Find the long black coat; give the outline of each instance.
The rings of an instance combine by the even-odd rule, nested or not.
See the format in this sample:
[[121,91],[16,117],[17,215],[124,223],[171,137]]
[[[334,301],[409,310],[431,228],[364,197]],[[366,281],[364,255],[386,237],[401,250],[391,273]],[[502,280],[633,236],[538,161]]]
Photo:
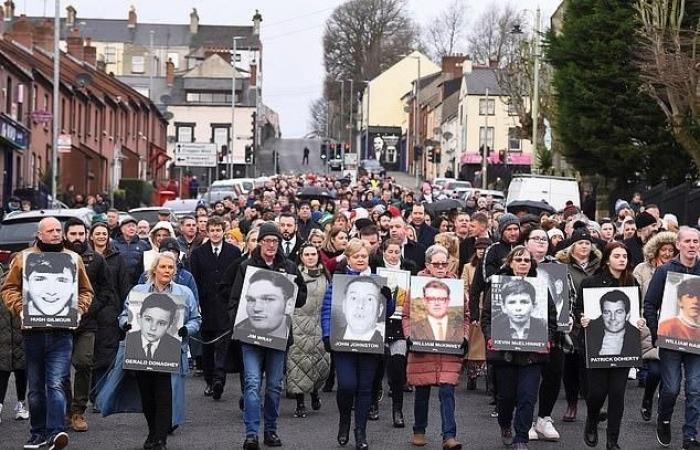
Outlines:
[[223,281],[225,269],[242,255],[237,247],[223,241],[221,251],[218,257],[214,256],[211,243],[207,242],[193,250],[190,256],[190,266],[191,272],[195,279],[199,293],[199,297],[202,319],[201,330],[217,332],[226,330],[231,327],[227,312],[227,304],[228,298],[220,295],[220,289],[219,284]]
[[87,311],[81,318],[79,326],[77,330],[78,333],[86,331],[95,332],[98,330],[98,316],[103,308],[115,299],[115,295],[108,267],[105,258],[88,247],[86,251],[81,254],[86,270],[89,279],[95,293],[91,304]]
[[102,307],[97,315],[97,329],[94,350],[94,360],[95,368],[105,368],[109,366],[116,355],[120,338],[120,332],[117,319],[123,308],[124,302],[130,289],[130,281],[125,260],[115,246],[111,245],[105,251],[104,255],[112,288],[112,300]]

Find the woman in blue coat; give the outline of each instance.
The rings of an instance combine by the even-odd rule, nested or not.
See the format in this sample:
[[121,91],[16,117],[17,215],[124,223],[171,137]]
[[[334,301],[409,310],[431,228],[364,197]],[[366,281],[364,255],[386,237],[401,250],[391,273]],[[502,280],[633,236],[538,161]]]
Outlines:
[[[179,372],[170,374],[138,371],[124,371],[123,367],[125,356],[125,342],[121,341],[114,365],[102,385],[97,387],[98,392],[96,402],[103,416],[121,412],[144,412],[148,421],[149,431],[148,437],[144,445],[144,449],[166,449],[167,434],[170,429],[185,422],[185,380],[188,369],[187,359],[188,347],[188,337],[199,330],[201,322],[198,304],[191,290],[187,287],[173,282],[177,265],[177,257],[171,252],[164,252],[159,254],[149,271],[148,280],[143,284],[136,285],[130,292],[130,298],[132,293],[166,293],[186,298],[186,305],[183,325],[177,332],[182,339]],[[129,298],[118,319],[120,327],[126,335],[131,327],[128,320],[129,314]],[[165,391],[170,391],[171,396],[158,395],[164,387],[159,381],[170,378],[170,386],[165,386]],[[144,380],[141,374],[155,375],[154,379]],[[167,418],[162,417],[167,413]]]

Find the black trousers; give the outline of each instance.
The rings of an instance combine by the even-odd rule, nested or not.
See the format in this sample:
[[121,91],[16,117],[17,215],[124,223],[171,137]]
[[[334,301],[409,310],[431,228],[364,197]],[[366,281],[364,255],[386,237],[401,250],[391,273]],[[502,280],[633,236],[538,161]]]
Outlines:
[[561,386],[564,361],[564,354],[561,348],[556,347],[552,347],[549,356],[549,362],[543,366],[541,382],[539,390],[539,395],[538,416],[543,418],[551,415],[554,406],[558,398]]
[[[202,346],[202,363],[205,382],[209,385],[219,382],[224,386],[226,379],[226,358],[228,350],[229,339],[225,337],[214,343]],[[226,332],[226,330],[213,331],[211,330],[201,330],[201,336],[204,341],[208,341],[212,340]]]
[[564,364],[563,381],[567,402],[571,404],[578,402],[579,394],[585,398],[587,395],[587,374],[585,358],[585,352],[578,352],[566,354],[564,358]]
[[393,410],[401,411],[403,406],[403,389],[406,382],[406,376],[407,358],[403,355],[398,354],[390,356],[387,362],[387,374],[389,386],[392,394],[392,404]]
[[17,369],[11,372],[9,371],[0,371],[0,404],[4,403],[11,373],[14,372],[15,376],[15,384],[17,397],[18,401],[24,402],[26,397],[27,381],[25,369]]
[[142,405],[143,413],[147,421],[149,432],[149,436],[155,441],[166,441],[172,418],[172,400],[171,377],[169,373],[152,372],[144,371],[135,371],[136,378],[139,389]]
[[610,368],[606,369],[587,369],[587,375],[588,385],[587,402],[588,420],[592,420],[597,424],[599,414],[602,407],[607,396],[608,404],[607,434],[608,438],[613,437],[615,441],[619,435],[620,426],[624,411],[624,402],[627,379],[629,368]]
[[379,393],[383,387],[383,381],[385,373],[386,365],[386,361],[388,357],[385,352],[385,355],[379,359],[378,365],[375,374],[373,382],[372,391],[372,402],[378,401],[379,397]]

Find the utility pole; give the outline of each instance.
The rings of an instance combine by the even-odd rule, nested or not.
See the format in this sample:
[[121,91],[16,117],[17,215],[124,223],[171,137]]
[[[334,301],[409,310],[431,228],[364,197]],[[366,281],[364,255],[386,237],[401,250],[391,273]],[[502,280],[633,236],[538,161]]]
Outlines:
[[485,121],[484,142],[482,154],[482,189],[487,190],[487,170],[489,147],[489,141],[488,137],[489,131],[488,123],[489,109],[489,92],[487,87],[485,93],[486,98],[485,103]]
[[371,98],[370,85],[370,81],[365,81],[367,88],[367,124],[366,128],[365,151],[365,158],[369,158],[369,149],[370,127],[370,102]]
[[232,51],[231,55],[232,77],[231,104],[231,113],[230,144],[227,155],[228,169],[228,178],[233,179],[233,156],[235,140],[235,113],[236,91],[236,87],[237,71],[236,67],[237,47],[237,41],[241,37],[234,36],[232,39]]
[[540,57],[540,16],[541,14],[539,5],[536,10],[536,17],[533,41],[534,73],[532,108],[531,106],[532,118],[532,142],[533,152],[531,162],[531,172],[534,173],[537,168],[538,131],[539,99]]
[[59,46],[60,36],[60,0],[55,0],[54,33],[54,44],[53,55],[54,59],[53,84],[53,114],[52,159],[51,166],[52,174],[51,193],[52,203],[49,207],[53,208],[58,196],[58,178],[59,174],[58,161],[58,141],[60,129],[60,111],[59,107],[60,97],[60,50]]
[[154,85],[155,60],[154,49],[154,37],[155,31],[150,29],[149,36],[149,67],[148,65],[149,73],[149,99],[154,99],[153,93]]
[[[418,129],[420,122],[419,118],[420,112],[420,81],[421,75],[420,56],[413,56],[417,61],[417,78],[415,84],[415,93],[414,100],[415,104],[414,125],[414,152],[420,145],[420,134]],[[414,158],[414,165],[416,181],[416,188],[420,188],[420,173],[421,161],[424,156],[424,152],[420,159]]]
[[350,153],[352,153],[352,142],[353,144],[352,133],[354,128],[353,119],[353,112],[355,100],[355,95],[353,89],[353,79],[348,80],[350,84],[349,101],[350,108],[349,109],[348,139],[348,142]]
[[341,148],[341,177],[344,170],[344,157],[345,149],[342,136],[343,136],[344,109],[344,80],[335,80],[340,83],[341,89],[340,113],[339,124],[339,130],[338,137]]

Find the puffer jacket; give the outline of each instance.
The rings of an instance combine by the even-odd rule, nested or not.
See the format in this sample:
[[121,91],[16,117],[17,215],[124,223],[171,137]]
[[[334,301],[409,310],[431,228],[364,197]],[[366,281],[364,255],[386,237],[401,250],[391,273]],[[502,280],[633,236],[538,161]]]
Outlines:
[[25,358],[21,328],[21,320],[19,316],[12,314],[4,304],[0,301],[0,371],[9,372],[15,370],[21,370],[25,369]]
[[[427,386],[443,384],[458,385],[462,368],[463,356],[447,354],[417,352],[409,351],[407,363],[407,381],[409,385],[418,386]],[[463,306],[464,310],[463,327],[464,339],[469,336],[470,319],[467,295],[465,293]],[[409,337],[411,330],[410,321],[410,300],[404,306],[402,323],[404,334]],[[421,271],[418,276],[433,276],[425,271]],[[458,278],[453,274],[449,274],[446,278],[453,279]]]
[[674,232],[664,231],[653,236],[644,246],[644,261],[638,264],[634,269],[633,274],[641,288],[642,300],[646,294],[649,283],[656,269],[656,256],[661,247],[668,244],[674,245],[678,234]]
[[99,326],[98,321],[98,317],[102,309],[109,306],[109,304],[116,301],[116,297],[113,285],[112,285],[108,266],[104,257],[88,246],[86,250],[80,255],[85,265],[86,271],[95,292],[92,302],[86,314],[81,317],[80,323],[76,331],[77,333],[84,332],[96,332]]
[[[167,237],[176,238],[174,230],[170,222],[166,221],[161,221],[156,223],[149,233],[150,250],[144,252],[143,257],[143,267],[146,272],[150,268],[152,263],[159,252],[158,244],[156,245],[155,235],[157,231],[165,229],[170,235]],[[180,258],[182,258],[183,253],[180,251]]]
[[328,283],[324,269],[312,274],[307,269],[299,267],[307,287],[307,297],[305,306],[295,309],[292,319],[292,326],[294,330],[294,344],[290,347],[287,358],[287,392],[294,394],[308,394],[321,388],[330,371],[330,356],[325,351],[323,346],[320,319],[324,296]]
[[652,338],[651,333],[648,327],[645,326],[640,328],[642,359],[647,360],[659,360],[659,352],[658,347],[655,347],[652,343]]
[[[491,293],[492,283],[489,281],[485,292],[483,304],[483,309],[481,313],[481,325],[487,345],[487,360],[493,364],[507,364],[520,366],[546,363],[549,359],[549,352],[538,353],[534,352],[500,351],[491,349],[489,344],[492,334],[492,302]],[[547,318],[548,338],[550,345],[555,338],[557,327],[557,319],[556,308],[551,295],[548,290]],[[508,267],[502,267],[495,275],[514,276],[513,270]],[[536,267],[532,267],[527,277],[537,277]]]

